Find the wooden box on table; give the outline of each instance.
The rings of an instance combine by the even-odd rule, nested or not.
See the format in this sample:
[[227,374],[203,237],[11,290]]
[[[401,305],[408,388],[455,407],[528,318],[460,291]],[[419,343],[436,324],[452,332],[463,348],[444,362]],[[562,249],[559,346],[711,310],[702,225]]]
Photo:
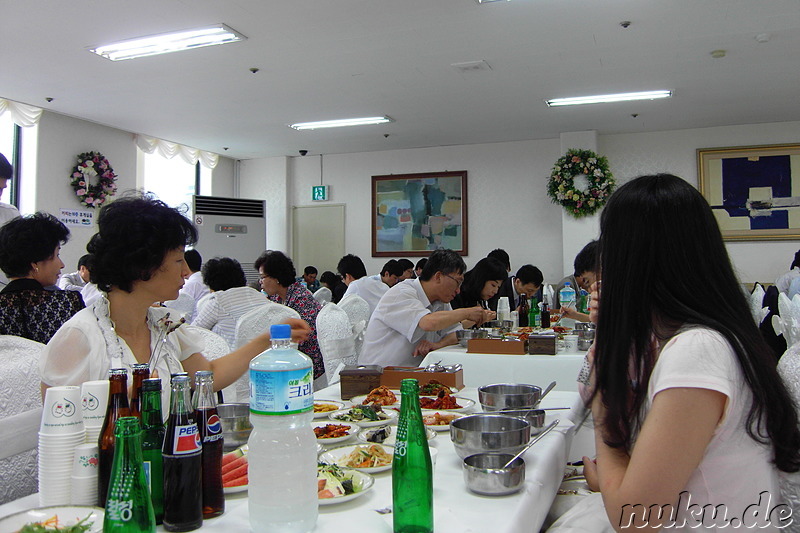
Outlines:
[[556,338],[556,334],[533,334],[528,336],[528,353],[533,354],[554,355],[557,353]]
[[381,377],[381,385],[391,389],[399,389],[402,379],[417,379],[421,387],[434,380],[447,386],[460,390],[464,388],[463,373],[463,369],[459,369],[454,372],[427,372],[419,367],[408,367],[391,366],[383,368],[383,373]]
[[381,384],[382,367],[378,365],[348,365],[339,373],[340,377],[341,399],[347,400],[355,396],[366,395]]
[[467,353],[507,354],[515,354],[522,355],[527,353],[527,346],[526,341],[518,340],[486,339],[469,339],[467,346]]

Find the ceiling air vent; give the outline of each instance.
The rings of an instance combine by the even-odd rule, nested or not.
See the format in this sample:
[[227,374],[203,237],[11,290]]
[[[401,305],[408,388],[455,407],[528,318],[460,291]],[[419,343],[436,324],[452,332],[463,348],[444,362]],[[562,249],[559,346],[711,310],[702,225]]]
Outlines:
[[265,215],[265,202],[261,200],[230,198],[203,196],[198,196],[195,196],[195,215],[221,215],[263,218]]

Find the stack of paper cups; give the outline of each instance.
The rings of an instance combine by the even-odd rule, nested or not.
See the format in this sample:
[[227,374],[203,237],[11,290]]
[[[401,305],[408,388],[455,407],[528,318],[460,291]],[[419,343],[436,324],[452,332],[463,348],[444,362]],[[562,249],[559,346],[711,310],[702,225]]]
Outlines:
[[88,444],[98,444],[99,437],[105,417],[107,407],[109,390],[109,380],[85,381],[81,387],[81,404],[84,424],[86,431],[86,438],[85,442]]
[[99,462],[98,444],[82,444],[75,448],[71,481],[71,503],[75,505],[80,505],[95,506],[97,503],[97,485]]
[[71,482],[74,455],[76,447],[84,443],[85,433],[81,410],[81,395],[80,388],[76,386],[66,386],[62,387],[52,387],[46,390],[39,434],[38,459],[39,498],[41,506],[49,506],[70,504]]

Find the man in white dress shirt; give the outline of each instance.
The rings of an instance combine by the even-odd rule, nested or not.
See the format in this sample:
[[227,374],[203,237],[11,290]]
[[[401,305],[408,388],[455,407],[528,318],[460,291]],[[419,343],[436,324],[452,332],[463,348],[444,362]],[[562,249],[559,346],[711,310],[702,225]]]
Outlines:
[[431,255],[420,277],[399,283],[387,291],[378,304],[368,325],[359,364],[415,366],[429,351],[457,343],[455,331],[461,329],[461,320],[469,320],[479,324],[494,318],[495,313],[477,306],[453,310],[449,303],[459,292],[466,268],[464,260],[453,250],[436,250]]
[[201,271],[202,261],[202,257],[196,249],[185,250],[184,258],[191,272],[180,292],[182,294],[189,294],[195,301],[195,312],[186,320],[190,323],[196,316],[199,310],[197,305],[201,299],[211,293],[209,288],[205,283]]
[[350,282],[344,295],[343,298],[354,294],[363,298],[369,306],[371,316],[383,295],[393,286],[398,283],[399,279],[403,274],[403,268],[397,260],[392,259],[385,264],[382,269],[380,274],[376,275],[363,277]]
[[78,260],[78,270],[71,273],[61,275],[58,280],[57,285],[60,289],[64,290],[81,291],[90,280],[90,274],[93,258],[93,254],[85,254]]
[[[2,153],[0,153],[0,196],[8,185],[8,180],[12,178],[13,174],[13,167]],[[15,206],[4,202],[0,202],[0,227],[12,219],[21,215]],[[6,285],[8,281],[4,273],[0,270],[0,288]]]

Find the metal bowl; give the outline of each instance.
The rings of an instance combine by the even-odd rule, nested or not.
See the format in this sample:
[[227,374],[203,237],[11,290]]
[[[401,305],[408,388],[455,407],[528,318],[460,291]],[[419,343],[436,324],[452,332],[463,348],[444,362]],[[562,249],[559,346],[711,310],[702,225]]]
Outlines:
[[450,436],[458,455],[463,459],[471,455],[484,452],[509,453],[516,454],[529,442],[531,433],[531,424],[526,420],[521,418],[491,414],[476,414],[456,419],[450,423]]
[[507,409],[531,409],[537,406],[542,396],[542,390],[539,386],[524,384],[492,384],[479,387],[478,392],[479,401],[485,411],[497,411]]
[[466,348],[470,339],[474,339],[476,338],[480,339],[484,338],[488,338],[488,332],[483,330],[477,329],[464,329],[456,331],[456,335],[460,345]]
[[505,410],[488,413],[492,416],[510,416],[522,418],[528,421],[531,426],[531,435],[534,436],[539,434],[542,430],[544,426],[546,412],[542,409],[516,409],[514,410]]
[[249,404],[245,403],[231,403],[227,404],[218,404],[217,411],[221,421],[224,442],[223,447],[224,452],[232,451],[242,445],[247,443],[248,439],[253,427],[249,419]]
[[496,496],[512,494],[520,490],[524,484],[525,478],[525,462],[521,457],[516,459],[507,467],[502,467],[514,456],[510,454],[494,453],[480,453],[466,457],[463,462],[463,472],[466,485],[468,489],[478,494]]

